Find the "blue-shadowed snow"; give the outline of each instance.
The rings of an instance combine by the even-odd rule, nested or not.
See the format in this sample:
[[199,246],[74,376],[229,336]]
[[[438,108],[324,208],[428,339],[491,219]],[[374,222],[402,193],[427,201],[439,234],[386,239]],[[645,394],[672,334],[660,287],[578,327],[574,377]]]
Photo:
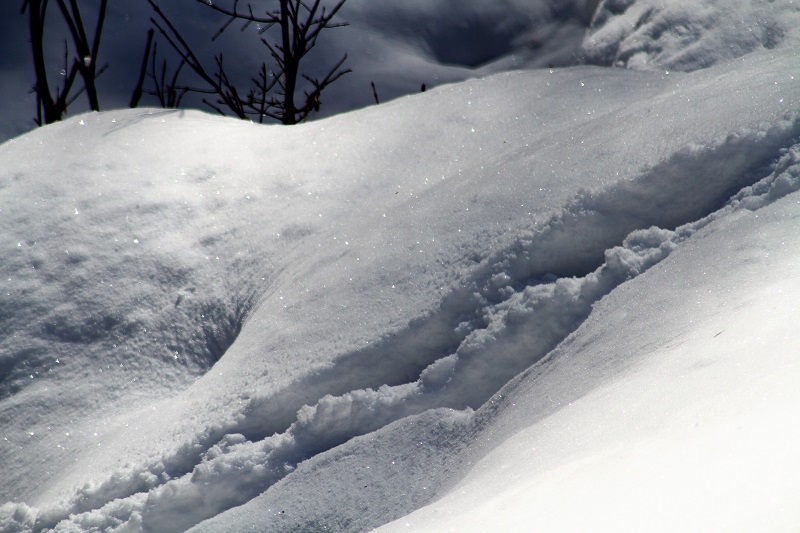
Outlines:
[[[791,31],[781,43],[718,56],[714,66],[689,73],[589,67],[517,71],[454,84],[359,111],[291,128],[258,126],[192,111],[131,110],[85,115],[18,137],[0,146],[0,440],[0,501],[0,531],[119,531],[366,530],[400,518],[399,528],[511,530],[536,522],[546,529],[629,527],[681,529],[688,524],[774,526],[795,523],[793,456],[787,443],[799,432],[787,406],[796,405],[795,275],[800,158],[800,89]],[[664,516],[662,502],[686,505],[689,512]],[[617,490],[635,504],[636,514],[612,499]],[[658,475],[667,479],[650,493],[638,488]],[[761,497],[766,487],[777,488],[781,499]],[[571,493],[585,512],[568,511]],[[597,15],[593,32],[614,19]],[[430,55],[434,45],[407,41]],[[717,489],[705,505],[688,504]],[[618,9],[603,1],[600,14]],[[378,14],[411,21],[389,10]]]

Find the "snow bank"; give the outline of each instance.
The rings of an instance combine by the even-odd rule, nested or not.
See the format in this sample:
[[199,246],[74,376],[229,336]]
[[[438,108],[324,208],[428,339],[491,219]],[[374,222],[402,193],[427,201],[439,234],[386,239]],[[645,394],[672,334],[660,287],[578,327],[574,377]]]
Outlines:
[[790,33],[794,34],[800,20],[800,7],[791,2],[777,3],[766,0],[737,0],[733,1],[703,0],[675,3],[646,0],[604,0],[598,8],[590,30],[582,46],[585,59],[588,63],[637,69],[694,71],[762,49],[772,49],[782,44]]
[[[563,432],[574,433],[581,443],[592,442],[579,427],[613,444],[614,453],[630,455],[639,467],[620,470],[620,460],[599,458],[610,471],[576,467],[589,484],[611,479],[622,493],[651,472],[666,472],[661,462],[701,461],[710,451],[696,441],[719,439],[729,423],[699,412],[700,391],[685,392],[712,382],[726,388],[731,366],[747,364],[748,371],[735,370],[739,380],[747,380],[747,371],[757,374],[791,371],[794,344],[776,347],[768,360],[777,367],[762,368],[763,358],[752,357],[734,332],[721,341],[718,334],[677,342],[670,332],[690,321],[689,330],[709,330],[726,321],[719,314],[744,312],[751,332],[789,326],[791,314],[776,327],[772,312],[757,321],[758,311],[734,304],[731,299],[747,299],[763,283],[786,285],[791,275],[792,247],[784,242],[771,264],[783,273],[780,282],[763,275],[763,262],[752,271],[738,273],[729,248],[737,246],[742,256],[752,256],[747,242],[762,250],[770,247],[757,236],[764,232],[753,220],[782,229],[774,238],[781,240],[797,223],[797,202],[784,202],[755,218],[741,212],[769,207],[776,199],[800,190],[800,144],[786,150],[767,177],[740,192],[722,210],[672,231],[655,228],[633,232],[622,245],[607,251],[605,264],[584,278],[562,279],[518,292],[491,311],[493,320],[480,333],[479,349],[473,334],[460,347],[470,360],[448,361],[446,378],[426,379],[426,373],[437,373],[441,362],[424,371],[415,391],[405,386],[338,398],[339,407],[367,409],[379,420],[378,408],[396,409],[398,395],[405,393],[407,403],[433,387],[446,398],[455,387],[463,394],[477,394],[499,367],[509,372],[534,361],[542,336],[561,334],[568,341],[541,365],[532,367],[455,427],[437,421],[423,423],[412,417],[302,464],[297,474],[245,505],[198,526],[193,531],[230,531],[250,527],[309,529],[321,524],[337,524],[339,529],[367,530],[391,516],[400,517],[417,505],[419,493],[449,496],[385,529],[452,531],[518,530],[522,523],[560,530],[581,527],[656,526],[662,530],[690,525],[674,518],[649,497],[630,493],[625,504],[584,502],[579,506],[590,514],[569,519],[563,494],[567,490],[581,498],[597,498],[597,493],[580,488],[570,464],[583,462],[574,454],[588,454],[589,465],[596,463],[594,445],[563,443]],[[673,433],[656,425],[653,429],[664,433],[653,450],[629,452],[626,439],[614,433],[629,434],[631,420],[672,420],[676,404],[714,426],[701,437]],[[428,466],[420,482],[417,468],[403,478],[393,470],[392,481],[403,487],[364,507],[350,501],[350,490],[333,496],[329,487],[354,486],[380,490],[388,465],[408,450],[403,438],[434,452],[415,458]],[[726,270],[737,279],[735,293],[724,287],[732,280],[707,273],[681,285],[681,291],[721,293],[726,303],[710,314],[687,313],[679,301],[693,302],[682,293],[665,298],[654,288],[685,268],[698,273],[707,269]],[[742,494],[756,495],[774,481],[791,492],[791,482],[784,477],[760,479],[755,487],[738,485],[747,478],[734,476],[737,486],[714,498],[691,516],[713,527],[733,496],[749,509]],[[725,370],[685,385],[685,365],[699,370],[711,365],[709,351],[723,360],[735,354],[737,363],[728,361]],[[664,499],[687,501],[691,499],[683,480],[675,476],[655,489]],[[753,472],[774,466],[758,456],[760,445],[737,447]],[[599,298],[627,279],[626,291],[650,296],[634,300],[615,294],[610,302]],[[326,398],[314,409],[303,410],[301,418],[321,411],[332,423],[334,398]],[[793,404],[800,400],[792,386],[792,378],[784,377],[780,391]],[[677,360],[652,354],[652,350],[670,350],[675,344],[682,345]],[[472,471],[465,481],[451,489],[446,480],[465,470]],[[602,307],[572,335],[568,335],[596,303]],[[531,464],[524,474],[508,473],[509,461],[515,463]],[[747,436],[756,445],[762,423],[748,426]],[[715,410],[726,403],[746,404],[740,399],[709,399]],[[766,383],[745,383],[728,393],[733,396]],[[530,429],[504,443],[520,426],[520,417],[528,421]],[[679,452],[663,449],[663,439],[675,439]],[[661,263],[677,251],[681,257],[679,265]],[[768,416],[769,424],[787,424],[785,416]],[[661,328],[644,327],[643,318],[649,315]],[[419,426],[445,424],[432,435]],[[771,523],[788,524],[792,518],[780,514]],[[540,492],[536,498],[516,494],[532,488]],[[786,461],[791,446],[780,447],[780,461]],[[736,417],[739,408],[725,407],[725,417]],[[354,464],[373,472],[348,473]],[[709,484],[717,483],[714,472],[704,472]],[[657,275],[638,278],[657,264]],[[760,307],[773,306],[777,301],[767,296]],[[780,293],[789,297],[791,290],[784,285]],[[533,460],[520,450],[533,449]],[[575,415],[576,409],[586,409],[590,414]],[[649,510],[627,514],[632,507]],[[795,423],[788,431],[800,431]],[[553,472],[554,464],[566,463]]]
[[[464,478],[453,486],[444,487],[430,505],[378,531],[465,531],[545,529],[551,531],[642,529],[670,532],[681,528],[790,531],[797,521],[797,458],[791,446],[800,433],[794,411],[800,402],[796,387],[798,338],[793,332],[797,309],[792,296],[798,289],[796,236],[798,227],[797,146],[788,152],[768,179],[740,195],[721,211],[675,232],[689,237],[664,260],[598,302],[588,320],[543,362],[523,373],[474,416],[487,423],[453,462],[463,465]],[[772,204],[766,199],[788,181],[795,192]],[[755,213],[744,210],[745,196],[761,206]],[[648,231],[657,243],[666,235]]]
[[[778,224],[796,195],[800,170],[800,86],[793,76],[794,55],[764,52],[691,74],[584,67],[504,74],[431,90],[422,95],[295,128],[260,127],[193,112],[128,111],[86,115],[18,138],[0,146],[0,215],[4,222],[0,315],[2,383],[0,461],[6,466],[0,524],[11,530],[233,530],[243,527],[368,529],[450,494],[454,482],[508,436],[556,418],[541,446],[561,448],[556,436],[574,422],[582,425],[604,406],[617,409],[628,395],[662,386],[653,377],[604,397],[601,389],[651,353],[646,346],[671,346],[656,317],[675,330],[691,316],[704,325],[706,308],[686,308],[703,277],[670,294],[692,263],[719,272],[714,258],[758,256],[758,249],[725,249],[724,232],[754,242],[741,221],[766,212],[764,224]],[[735,270],[730,275],[755,291],[764,271]],[[573,419],[564,406],[584,395],[594,398]],[[793,257],[785,254],[768,264],[785,273]],[[566,456],[554,452],[544,465],[563,466]],[[627,329],[625,340],[615,351],[613,334]],[[512,406],[537,406],[527,418]],[[640,309],[628,324],[626,305]],[[584,347],[580,361],[569,350]],[[663,299],[670,312],[655,312]]]

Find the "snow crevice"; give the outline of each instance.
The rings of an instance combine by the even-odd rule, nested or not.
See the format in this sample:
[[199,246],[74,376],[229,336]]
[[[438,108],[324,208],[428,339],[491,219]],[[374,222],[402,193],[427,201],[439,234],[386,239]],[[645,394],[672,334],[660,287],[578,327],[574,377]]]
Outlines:
[[[491,399],[509,380],[542,359],[572,333],[591,314],[592,305],[626,281],[647,271],[708,223],[739,209],[755,210],[800,189],[800,145],[790,140],[800,134],[800,120],[791,117],[769,130],[738,133],[712,148],[688,147],[640,174],[638,179],[595,191],[584,191],[544,225],[482,261],[460,288],[444,298],[437,313],[411,322],[407,329],[359,352],[342,355],[331,368],[300,381],[273,396],[253,400],[242,418],[226,428],[216,428],[169,460],[118,477],[77,496],[68,507],[41,512],[35,531],[60,527],[66,520],[85,528],[97,523],[134,524],[146,531],[169,524],[178,532],[258,496],[308,458],[403,418],[437,408],[474,409]],[[778,150],[783,155],[776,161],[769,156]]]

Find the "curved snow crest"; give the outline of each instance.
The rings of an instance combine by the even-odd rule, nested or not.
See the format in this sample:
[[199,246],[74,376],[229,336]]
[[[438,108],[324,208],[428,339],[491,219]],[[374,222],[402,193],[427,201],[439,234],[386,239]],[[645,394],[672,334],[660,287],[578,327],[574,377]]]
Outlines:
[[486,287],[494,287],[496,303],[485,302],[480,311],[482,324],[466,334],[455,352],[430,364],[416,381],[401,385],[351,391],[341,396],[328,395],[298,411],[296,420],[285,432],[254,442],[239,434],[228,434],[204,452],[190,473],[165,482],[145,492],[118,499],[88,512],[76,512],[80,506],[73,508],[68,519],[63,511],[52,510],[41,513],[27,506],[7,504],[0,511],[0,522],[11,531],[29,531],[52,527],[59,531],[103,529],[113,531],[181,531],[257,497],[292,472],[304,461],[360,435],[367,434],[408,416],[443,407],[463,409],[463,424],[471,425],[471,406],[478,407],[491,398],[513,377],[544,358],[590,314],[593,304],[625,282],[651,269],[704,227],[741,209],[756,210],[800,190],[800,143],[781,150],[768,175],[737,192],[720,210],[671,230],[657,227],[634,230],[617,246],[605,250],[602,265],[584,276],[535,280],[519,290],[507,272],[495,271]]
[[[477,265],[456,289],[445,295],[435,312],[411,321],[405,329],[362,350],[340,355],[332,366],[292,384],[282,396],[281,406],[276,408],[274,397],[254,398],[237,428],[251,438],[260,438],[259,434],[285,431],[304,402],[311,403],[337,389],[373,388],[412,381],[426,372],[429,380],[447,371],[448,359],[474,330],[484,328],[489,320],[486,310],[527,286],[539,286],[556,279],[586,275],[602,264],[604,251],[620,243],[632,232],[655,225],[670,228],[695,220],[720,207],[735,191],[754,182],[776,152],[800,132],[800,117],[789,114],[767,130],[745,131],[727,136],[715,145],[686,147],[652,168],[643,169],[637,179],[582,192],[536,230],[522,235],[508,246],[491,254]],[[523,369],[512,365],[501,373],[503,377],[474,384],[472,392],[447,406],[478,408],[501,384]],[[543,326],[541,335],[551,340],[538,342],[537,352],[549,352],[562,337],[563,331],[559,326],[551,330]],[[560,319],[571,324],[586,311],[584,306],[574,315],[567,314]],[[590,303],[597,293],[585,297]],[[377,358],[382,362],[377,368],[373,363]],[[265,430],[263,420],[272,422]]]
[[[121,466],[108,481],[87,487],[68,504],[40,513],[40,524],[53,524],[71,514],[86,513],[120,517],[126,507],[157,520],[158,508],[144,508],[150,497],[172,509],[184,495],[187,502],[204,502],[204,492],[193,489],[187,473],[204,470],[199,465],[219,460],[205,453],[221,441],[224,457],[236,447],[244,454],[263,459],[302,456],[302,445],[294,441],[293,430],[299,435],[315,435],[315,428],[342,429],[341,436],[353,431],[347,419],[358,420],[374,406],[375,419],[388,420],[414,409],[424,408],[429,399],[463,401],[464,395],[450,385],[458,381],[458,361],[471,357],[480,362],[481,353],[501,345],[516,322],[523,324],[552,300],[567,302],[579,315],[587,301],[580,302],[582,285],[569,276],[586,277],[602,264],[605,250],[620,244],[629,233],[659,222],[648,217],[674,217],[674,225],[693,212],[703,214],[726,198],[723,192],[758,176],[750,171],[773,156],[768,150],[786,145],[788,137],[797,132],[790,116],[784,123],[770,129],[745,131],[715,144],[679,150],[674,157],[667,154],[664,163],[637,172],[629,171],[633,184],[595,188],[578,195],[559,216],[523,228],[536,228],[508,247],[504,241],[498,252],[484,247],[464,277],[465,290],[456,290],[433,315],[413,319],[398,344],[376,343],[374,355],[394,355],[388,346],[412,347],[411,338],[419,335],[424,322],[438,322],[434,331],[442,334],[431,349],[415,359],[417,365],[409,370],[392,363],[379,370],[372,360],[366,370],[351,376],[349,362],[363,361],[349,352],[337,355],[329,381],[315,377],[290,385],[314,385],[297,395],[249,397],[241,395],[252,406],[276,404],[276,411],[243,408],[242,416],[209,429],[208,422],[199,424],[201,436],[189,432],[175,435],[175,443],[189,442],[175,453],[171,446],[162,466],[144,458],[124,472]],[[284,467],[277,462],[256,473],[254,485],[242,489],[243,498],[255,491],[254,486],[272,483]],[[682,190],[688,176],[705,177],[705,165],[692,163],[694,157],[698,162],[707,159],[713,180],[698,180],[697,189]],[[260,448],[241,441],[239,434],[254,443],[268,440],[272,429],[293,438],[273,441]],[[636,268],[636,257],[612,258],[620,272]],[[577,77],[598,72],[602,69],[577,69],[563,73],[577,83]],[[654,76],[620,72],[621,76],[658,83]],[[210,509],[233,504],[220,499],[209,502]],[[642,208],[625,208],[641,197],[647,201]],[[283,410],[287,415],[274,420],[267,415]],[[688,210],[681,205],[688,195],[692,201]],[[663,188],[668,209],[658,199]],[[96,511],[109,502],[117,507]],[[700,204],[693,203],[696,195],[704,198]],[[304,231],[288,232],[293,239]],[[393,391],[383,385],[402,385]],[[508,172],[501,176],[505,179],[515,179]],[[719,137],[705,130],[708,139]],[[303,424],[296,414],[303,409]],[[238,356],[234,348],[227,359]],[[125,496],[138,492],[139,496],[129,499]],[[25,517],[31,513],[15,508]],[[478,402],[477,394],[466,399]],[[138,520],[131,511],[131,524]],[[561,200],[551,210],[564,205]],[[680,76],[679,83],[691,77]],[[440,96],[442,92],[421,99]],[[591,244],[596,236],[601,242]]]
[[[67,511],[57,508],[41,512],[38,523],[56,526],[70,513],[97,517],[90,509],[107,508],[116,516],[130,506],[131,518],[159,524],[162,510],[184,505],[205,510],[201,513],[187,516],[180,527],[187,527],[252,498],[288,474],[299,463],[313,455],[402,418],[437,407],[478,408],[511,378],[543,357],[587,317],[594,302],[626,280],[640,274],[668,255],[674,247],[695,230],[635,229],[657,222],[670,225],[712,209],[729,190],[752,181],[756,169],[764,165],[763,158],[798,133],[798,119],[788,116],[769,130],[744,132],[726,137],[718,146],[685,148],[655,168],[647,170],[636,180],[596,191],[584,191],[537,233],[521,238],[518,243],[487,258],[474,272],[464,291],[446,298],[437,315],[419,323],[438,321],[454,330],[448,338],[459,339],[453,353],[433,351],[418,379],[399,386],[357,390],[338,396],[328,395],[298,410],[295,421],[276,436],[251,442],[236,433],[220,439],[220,427],[183,448],[176,456],[114,476],[107,483],[82,489]],[[797,149],[788,149],[776,165],[774,175],[739,193],[734,200],[744,207],[757,207],[797,189]],[[238,485],[232,476],[215,490],[201,488],[215,484],[208,473],[226,471],[229,467],[250,472]],[[252,411],[237,425],[249,429],[259,411]],[[136,504],[105,503],[124,498],[133,493]],[[412,327],[401,339],[414,339],[419,333]],[[337,365],[330,370],[333,375],[349,375]],[[608,243],[618,242],[630,230],[622,245],[606,249]],[[456,319],[465,316],[466,306],[473,306],[465,323]],[[698,179],[697,172],[711,172],[707,179]],[[235,494],[219,501],[214,494]],[[380,372],[393,372],[388,362]],[[309,384],[294,384],[306,391]],[[344,366],[352,364],[342,355]]]
[[604,0],[600,5],[582,47],[585,61],[590,64],[622,67],[641,70],[665,69],[669,70],[690,71],[706,68],[714,64],[739,57],[758,49],[772,49],[781,45],[789,33],[796,32],[800,18],[800,7],[785,2],[778,5],[768,0],[696,0],[677,2],[664,2],[652,0]]

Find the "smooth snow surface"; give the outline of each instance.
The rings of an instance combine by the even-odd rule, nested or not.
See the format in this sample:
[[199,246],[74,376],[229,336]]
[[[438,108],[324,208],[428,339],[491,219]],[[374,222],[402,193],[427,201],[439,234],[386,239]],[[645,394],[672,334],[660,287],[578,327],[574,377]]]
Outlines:
[[[674,44],[644,69],[586,66],[501,72],[297,127],[260,126],[192,111],[129,110],[81,115],[0,145],[0,436],[0,531],[369,531],[649,530],[790,530],[800,521],[795,443],[800,433],[796,327],[800,254],[800,66],[790,22],[798,11],[789,4],[772,14],[785,25],[779,42],[701,49],[707,64],[680,64],[692,73],[652,66],[704,42],[739,42],[714,24],[700,40]],[[679,12],[648,2],[600,2],[583,49],[643,9],[655,20],[726,20],[732,15],[709,0]],[[735,13],[757,19],[770,7],[753,1]],[[655,51],[664,33],[649,34]]]

